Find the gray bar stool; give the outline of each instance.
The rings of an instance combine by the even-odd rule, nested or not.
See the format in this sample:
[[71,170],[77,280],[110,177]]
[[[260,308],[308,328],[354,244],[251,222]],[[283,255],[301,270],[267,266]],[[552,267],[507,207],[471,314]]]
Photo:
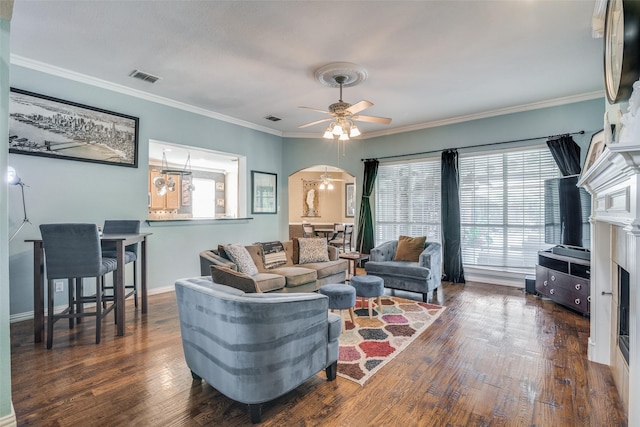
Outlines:
[[[74,328],[74,319],[78,324],[83,317],[96,316],[96,344],[100,343],[101,333],[101,320],[114,308],[115,303],[105,310],[102,306],[102,293],[100,283],[106,273],[115,271],[117,267],[117,260],[112,258],[103,258],[101,253],[100,240],[96,224],[85,224],[70,223],[66,224],[42,224],[40,227],[45,255],[45,262],[48,286],[47,294],[47,349],[52,348],[54,322],[61,318],[69,318],[69,329]],[[69,286],[68,293],[68,306],[60,313],[54,313],[54,300],[55,294],[54,283],[55,279],[66,279]],[[83,295],[83,281],[84,277],[96,277],[96,290],[95,295]],[[84,312],[84,303],[95,303],[97,309],[93,312]]]
[[[125,264],[133,262],[133,280],[132,285],[125,285],[125,290],[130,289],[128,293],[125,294],[124,299],[134,296],[134,304],[137,309],[138,305],[137,276],[137,253],[138,243],[125,246],[124,260]],[[126,234],[139,233],[140,227],[140,220],[105,220],[103,227],[103,234]],[[109,258],[117,258],[116,248],[103,242],[102,251],[102,256]],[[103,291],[110,290],[110,294],[105,293],[103,300],[103,308],[107,301],[115,301],[115,290],[114,286],[107,286],[103,284]],[[114,275],[114,283],[115,281],[115,273]]]

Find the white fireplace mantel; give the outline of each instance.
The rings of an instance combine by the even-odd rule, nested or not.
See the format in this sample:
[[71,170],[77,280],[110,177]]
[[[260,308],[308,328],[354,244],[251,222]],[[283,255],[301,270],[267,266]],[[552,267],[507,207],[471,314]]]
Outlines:
[[[626,135],[625,142],[610,144],[591,167],[581,175],[577,185],[584,187],[592,195],[591,230],[591,307],[589,350],[589,360],[610,366],[616,380],[616,385],[627,409],[629,426],[640,426],[640,420],[640,297],[640,203],[638,192],[640,188],[640,135]],[[628,368],[617,347],[617,292],[618,275],[617,264],[629,272],[630,292],[630,343]]]

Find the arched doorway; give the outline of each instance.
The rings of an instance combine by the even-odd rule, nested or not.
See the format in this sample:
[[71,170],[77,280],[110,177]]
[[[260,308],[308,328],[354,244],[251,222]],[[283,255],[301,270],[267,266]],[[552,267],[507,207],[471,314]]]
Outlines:
[[302,237],[302,223],[311,223],[317,228],[332,228],[335,223],[344,223],[353,224],[355,219],[356,193],[355,177],[342,169],[326,165],[316,165],[298,171],[292,174],[288,178],[289,222],[289,238]]

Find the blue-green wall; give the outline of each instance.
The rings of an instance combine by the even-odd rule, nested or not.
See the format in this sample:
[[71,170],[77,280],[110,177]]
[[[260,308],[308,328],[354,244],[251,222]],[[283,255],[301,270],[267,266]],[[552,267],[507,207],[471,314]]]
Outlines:
[[[10,294],[9,284],[8,239],[8,219],[6,174],[7,166],[7,150],[0,150],[0,171],[2,191],[0,193],[0,424],[7,425],[12,417],[11,391],[10,334],[9,320],[10,308],[9,300]],[[0,135],[6,135],[8,131],[8,104],[9,82],[9,53],[10,21],[0,18]]]
[[[602,128],[605,103],[604,99],[595,99],[589,101],[493,117],[398,134],[355,141],[349,141],[346,148],[346,156],[342,156],[336,149],[336,142],[319,139],[286,139],[283,154],[283,176],[287,176],[305,167],[316,164],[326,164],[340,167],[356,176],[358,196],[362,191],[363,165],[360,159],[434,151],[430,156],[439,157],[441,150],[449,148],[459,148],[460,153],[466,153],[533,145],[545,145],[545,139],[486,147],[480,147],[463,149],[471,146],[573,132],[584,130],[585,135],[573,135],[574,140],[580,145],[583,162],[590,141],[591,135]],[[397,161],[402,159],[380,160],[383,161]]]
[[[144,220],[147,216],[147,171],[149,139],[236,153],[247,156],[247,176],[251,169],[278,173],[279,215],[257,215],[251,220],[220,224],[154,225],[145,230],[153,233],[149,240],[149,290],[170,287],[177,278],[199,274],[198,252],[225,242],[248,242],[288,238],[287,176],[301,169],[318,164],[337,166],[356,176],[360,194],[363,169],[361,159],[427,151],[437,151],[452,147],[462,148],[461,152],[491,149],[497,147],[463,150],[466,146],[585,130],[585,135],[573,136],[585,153],[592,133],[602,128],[604,103],[601,99],[471,121],[399,134],[348,142],[345,155],[338,150],[337,142],[321,139],[283,138],[153,102],[14,65],[11,70],[11,86],[130,115],[140,117],[140,133],[139,168],[128,168],[13,154],[9,154],[9,161],[29,186],[25,192],[30,222],[10,245],[10,269],[11,313],[15,315],[32,312],[32,246],[22,240],[31,237],[39,237],[38,225],[42,223],[78,221],[101,223],[107,218],[137,218]],[[9,190],[9,232],[18,227],[22,219],[19,192],[14,188]],[[515,145],[544,144],[542,140],[498,146],[504,148]]]
[[[282,138],[131,96],[14,65],[11,69],[11,86],[30,91],[140,117],[139,169],[10,154],[0,151],[0,170],[4,170],[7,162],[16,168],[25,183],[29,185],[24,191],[30,222],[10,245],[8,261],[6,236],[18,227],[23,219],[18,188],[9,188],[0,198],[4,219],[8,208],[8,223],[0,221],[1,244],[0,285],[0,419],[11,412],[8,322],[9,312],[18,318],[28,316],[32,311],[32,248],[24,239],[39,236],[38,225],[42,223],[79,221],[101,223],[107,218],[137,218],[143,220],[147,218],[147,171],[149,139],[236,153],[247,157],[247,179],[251,169],[278,173],[279,214],[275,215],[256,215],[253,220],[226,222],[220,224],[158,225],[142,228],[153,233],[149,240],[149,287],[151,292],[171,287],[176,278],[199,275],[198,252],[224,242],[249,242],[288,238],[287,176],[301,169],[318,164],[337,166],[356,176],[360,195],[363,169],[361,159],[444,149],[453,147],[462,148],[461,152],[485,150],[489,148],[463,150],[466,146],[584,130],[586,135],[573,137],[581,145],[583,158],[592,133],[602,128],[605,101],[601,99],[472,121],[399,134],[349,142],[344,157],[335,142],[321,139]],[[8,89],[5,76],[8,68],[8,23],[0,20],[2,72],[0,87],[5,101]],[[543,140],[499,146],[544,144]],[[6,110],[1,109],[4,122],[6,135]]]
[[[148,143],[150,139],[235,153],[247,157],[247,175],[253,170],[281,173],[282,141],[280,137],[231,124],[200,115],[101,88],[80,83],[14,65],[11,71],[11,86],[38,93],[139,117],[139,168],[130,168],[15,154],[9,154],[9,163],[16,168],[24,182],[29,185],[25,190],[27,212],[32,224],[28,224],[10,245],[10,270],[11,314],[32,313],[32,246],[23,241],[27,238],[39,236],[38,224],[56,222],[91,222],[102,224],[105,219],[124,218],[145,220],[147,216],[147,203]],[[148,227],[143,223],[144,230],[154,233],[148,240],[149,289],[171,287],[176,279],[199,274],[199,252],[225,242],[248,242],[279,239],[287,236],[281,235],[282,223],[279,215],[256,215],[253,220],[226,222],[219,224],[155,225]],[[15,187],[9,190],[9,230],[17,229],[22,220],[21,197]]]

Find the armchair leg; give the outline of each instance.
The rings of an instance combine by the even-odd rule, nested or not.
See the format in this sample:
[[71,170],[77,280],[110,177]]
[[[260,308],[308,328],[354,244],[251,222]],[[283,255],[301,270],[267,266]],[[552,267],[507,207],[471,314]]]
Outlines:
[[336,361],[325,369],[326,374],[328,382],[329,381],[333,381],[336,379],[337,373],[337,361]]
[[260,404],[249,404],[251,419],[252,424],[256,424],[261,422],[261,413],[262,405]]
[[423,296],[423,302],[426,303],[428,302],[428,293],[424,293],[422,294]]

